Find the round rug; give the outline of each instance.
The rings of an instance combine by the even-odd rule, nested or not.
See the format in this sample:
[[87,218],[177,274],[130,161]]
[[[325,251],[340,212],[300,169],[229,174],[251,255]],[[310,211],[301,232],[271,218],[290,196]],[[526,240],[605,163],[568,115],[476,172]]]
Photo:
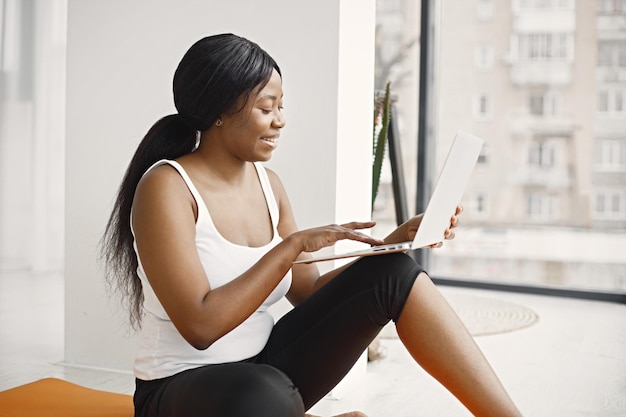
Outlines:
[[538,321],[538,316],[534,311],[527,307],[506,301],[479,296],[475,296],[466,294],[460,294],[446,293],[445,297],[460,317],[472,335],[476,336],[502,333],[509,332],[530,326]]

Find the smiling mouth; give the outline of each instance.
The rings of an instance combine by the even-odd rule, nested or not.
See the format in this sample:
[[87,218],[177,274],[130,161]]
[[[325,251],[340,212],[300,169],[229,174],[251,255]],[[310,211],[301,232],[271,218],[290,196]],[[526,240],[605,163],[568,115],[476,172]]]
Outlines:
[[277,144],[279,138],[277,136],[275,137],[264,137],[260,139],[265,142],[270,144],[275,145]]

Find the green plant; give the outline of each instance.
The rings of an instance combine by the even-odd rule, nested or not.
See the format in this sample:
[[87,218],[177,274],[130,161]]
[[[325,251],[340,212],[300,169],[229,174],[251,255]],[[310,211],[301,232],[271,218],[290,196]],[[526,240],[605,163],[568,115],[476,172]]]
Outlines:
[[390,114],[390,87],[391,83],[387,82],[384,95],[382,102],[377,99],[375,103],[373,137],[373,160],[372,183],[372,194],[371,205],[373,210],[375,200],[377,196],[379,187],[382,168],[388,135]]

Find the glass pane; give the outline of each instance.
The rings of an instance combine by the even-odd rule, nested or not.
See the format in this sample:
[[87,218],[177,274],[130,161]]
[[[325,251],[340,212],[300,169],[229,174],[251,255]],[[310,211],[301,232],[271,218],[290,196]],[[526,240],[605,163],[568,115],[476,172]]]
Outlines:
[[0,271],[31,270],[42,272],[62,270],[64,259],[63,248],[64,206],[65,67],[67,0],[26,1],[12,0],[0,0]]
[[[467,129],[487,139],[463,203],[466,210],[456,240],[431,253],[430,271],[433,275],[476,280],[616,291],[626,290],[626,266],[621,252],[626,245],[626,121],[623,104],[626,60],[625,29],[619,22],[625,20],[625,1],[576,2],[572,0],[516,0],[492,3],[478,1],[451,5],[440,1],[438,32],[436,83],[430,86],[436,94],[437,124],[437,171],[456,128]],[[378,0],[377,79],[379,86],[403,73],[402,88],[393,88],[396,95],[400,138],[410,214],[415,200],[417,85],[419,51],[414,43],[404,56],[394,55],[408,39],[415,39],[419,30],[418,1]],[[393,227],[396,221],[388,160],[373,216],[380,223],[374,233],[381,237]]]
[[[376,53],[375,72],[376,76],[375,85],[379,92],[384,90],[386,84],[390,81],[394,108],[396,112],[397,142],[402,154],[400,163],[403,169],[405,183],[407,211],[414,214],[417,169],[416,164],[417,156],[417,122],[419,89],[418,85],[419,75],[419,1],[409,0],[377,0]],[[381,180],[374,207],[373,217],[378,223],[372,233],[378,237],[383,237],[395,227],[396,221],[391,165],[388,157],[383,164]],[[485,50],[479,58],[482,62],[489,59],[489,51]]]
[[[485,14],[485,1],[440,2],[436,56],[436,159],[435,172],[439,169],[457,129],[467,130],[485,139],[486,149],[473,174],[463,201],[465,211],[456,238],[439,249],[430,251],[430,273],[435,276],[459,279],[622,292],[626,290],[626,122],[623,100],[626,80],[626,11],[621,1],[504,0],[492,3],[493,10]],[[484,65],[480,50],[493,53],[492,65]]]

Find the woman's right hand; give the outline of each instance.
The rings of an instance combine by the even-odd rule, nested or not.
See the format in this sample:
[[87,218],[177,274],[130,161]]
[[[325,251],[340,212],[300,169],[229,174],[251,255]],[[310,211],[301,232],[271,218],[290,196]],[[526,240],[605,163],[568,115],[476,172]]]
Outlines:
[[301,246],[301,252],[314,252],[328,246],[333,246],[338,240],[351,240],[358,241],[372,245],[380,245],[384,243],[382,240],[373,238],[357,230],[372,228],[376,223],[372,221],[369,222],[352,222],[340,225],[335,224],[314,228],[304,230],[297,232],[292,235]]

